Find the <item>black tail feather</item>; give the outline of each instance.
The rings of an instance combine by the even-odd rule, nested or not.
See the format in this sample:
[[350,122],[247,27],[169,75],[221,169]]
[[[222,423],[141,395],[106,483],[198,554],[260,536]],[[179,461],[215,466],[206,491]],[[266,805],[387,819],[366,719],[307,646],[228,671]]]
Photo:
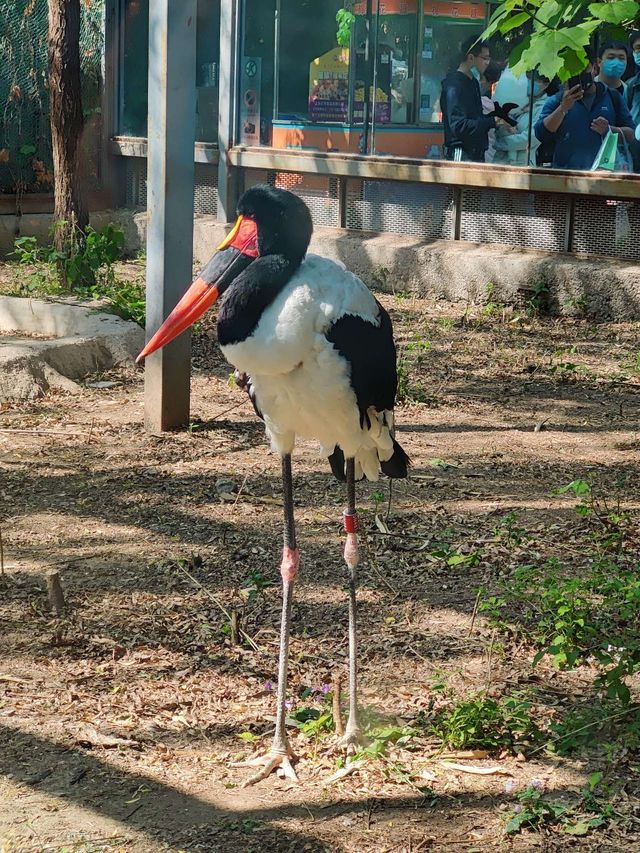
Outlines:
[[405,451],[397,441],[393,438],[393,446],[394,452],[390,459],[386,461],[381,461],[381,469],[384,474],[391,478],[406,478],[408,475],[408,469],[411,464],[410,458]]
[[340,447],[336,445],[332,454],[328,458],[329,463],[332,471],[337,480],[342,482],[346,480],[345,465],[345,459],[344,454]]

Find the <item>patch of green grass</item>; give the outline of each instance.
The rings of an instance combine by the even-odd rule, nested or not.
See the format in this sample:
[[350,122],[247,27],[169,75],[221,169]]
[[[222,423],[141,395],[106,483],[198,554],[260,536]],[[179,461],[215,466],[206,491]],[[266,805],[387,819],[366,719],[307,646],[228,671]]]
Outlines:
[[547,656],[558,669],[572,669],[581,665],[597,666],[599,672],[594,685],[609,699],[616,699],[625,704],[630,701],[630,692],[625,680],[640,668],[640,637],[636,628],[640,608],[640,573],[635,569],[625,569],[606,559],[596,561],[578,576],[572,576],[558,560],[551,559],[541,564],[529,564],[518,567],[506,582],[500,583],[501,595],[486,597],[480,604],[480,608],[500,630],[518,633],[537,648],[534,665]]
[[474,748],[492,751],[507,749],[514,751],[519,748],[524,741],[531,742],[540,738],[540,731],[534,722],[531,713],[531,703],[518,696],[506,696],[497,700],[482,694],[471,698],[452,702],[439,710],[429,725],[429,731],[441,740],[444,746],[454,749],[469,749]]
[[640,752],[640,705],[631,705],[621,712],[619,703],[608,700],[594,701],[587,706],[570,708],[560,719],[550,721],[549,730],[550,738],[545,747],[546,751],[557,755],[568,756],[582,753],[595,746],[602,747],[608,752],[615,752],[621,749],[631,752]]
[[538,787],[532,785],[517,795],[518,803],[513,813],[509,817],[505,828],[506,834],[514,834],[524,831],[537,832],[550,826],[556,826],[564,834],[576,836],[586,836],[593,830],[607,826],[616,816],[616,811],[609,800],[610,792],[601,789],[602,773],[596,772],[591,775],[580,794],[578,801],[571,803],[545,793]]
[[[534,665],[548,657],[556,668],[571,669],[582,665],[595,666],[598,670],[595,686],[606,698],[628,704],[631,698],[627,680],[640,669],[640,635],[637,629],[640,606],[640,565],[631,563],[628,543],[633,544],[634,527],[630,514],[622,509],[620,495],[612,501],[598,494],[589,480],[579,478],[555,490],[556,495],[572,495],[579,499],[574,510],[587,526],[593,547],[585,566],[578,571],[555,558],[520,565],[499,583],[498,594],[482,596],[479,608],[499,630],[519,635],[536,647]],[[515,544],[523,537],[513,517],[505,516],[496,532]]]
[[431,342],[416,334],[413,340],[403,345],[399,349],[397,364],[398,385],[396,398],[399,403],[425,403],[429,399],[421,381],[417,376],[424,361],[431,348]]
[[40,246],[36,238],[28,236],[16,238],[12,255],[22,273],[16,276],[16,294],[27,296],[57,296],[70,293],[86,298],[105,300],[117,315],[145,326],[145,290],[142,281],[120,281],[115,274],[115,263],[121,257],[124,244],[124,232],[117,226],[111,223],[96,231],[89,226],[83,239],[76,229],[61,221],[54,226],[54,231],[63,229],[67,237],[64,250],[60,251],[52,245]]

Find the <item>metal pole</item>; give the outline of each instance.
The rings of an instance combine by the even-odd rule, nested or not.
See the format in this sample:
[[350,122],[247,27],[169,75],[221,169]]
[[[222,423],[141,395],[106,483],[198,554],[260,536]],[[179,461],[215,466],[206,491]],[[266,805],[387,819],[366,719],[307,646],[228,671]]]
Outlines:
[[217,220],[225,223],[234,221],[238,197],[238,171],[228,161],[228,151],[233,145],[236,137],[237,117],[237,70],[239,63],[239,52],[240,28],[238,24],[239,4],[236,0],[220,0],[220,53],[219,76],[218,141],[219,156],[218,167],[218,193]]
[[363,130],[360,154],[368,154],[369,140],[370,96],[370,91],[372,83],[372,69],[371,65],[372,53],[371,36],[372,14],[372,0],[367,0],[366,11],[365,29],[366,33],[364,59],[365,65],[363,95]]
[[279,85],[280,63],[280,43],[281,21],[281,0],[276,0],[274,14],[274,61],[273,84],[273,119],[277,121],[279,114]]
[[[154,333],[178,301],[192,277],[196,80],[196,0],[154,0],[149,7],[148,149],[147,220],[147,338]],[[147,358],[145,365],[145,426],[148,431],[155,433],[189,423],[190,336],[185,333],[169,345]]]
[[532,131],[533,111],[534,89],[535,70],[531,72],[531,82],[529,96],[529,111],[527,151],[527,158],[526,165],[530,166]]
[[378,56],[379,34],[380,0],[377,0],[375,24],[374,46],[373,53],[373,88],[372,107],[371,130],[371,153],[375,154],[376,118],[377,88],[378,76]]

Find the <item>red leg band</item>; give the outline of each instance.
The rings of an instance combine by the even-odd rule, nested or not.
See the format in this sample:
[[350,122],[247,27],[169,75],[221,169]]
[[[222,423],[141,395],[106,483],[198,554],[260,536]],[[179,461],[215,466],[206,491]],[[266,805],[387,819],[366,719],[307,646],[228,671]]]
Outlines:
[[358,533],[358,518],[357,513],[350,514],[345,511],[343,514],[344,524],[344,528],[345,532],[350,533]]

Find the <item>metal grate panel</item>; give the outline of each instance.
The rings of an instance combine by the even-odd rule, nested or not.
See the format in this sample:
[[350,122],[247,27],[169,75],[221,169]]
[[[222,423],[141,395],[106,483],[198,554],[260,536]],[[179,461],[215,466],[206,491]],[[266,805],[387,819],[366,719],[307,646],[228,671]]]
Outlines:
[[217,165],[196,164],[195,171],[194,208],[194,214],[205,214],[216,215],[218,207],[218,170]]
[[244,191],[258,184],[274,184],[274,173],[267,171],[269,170],[253,169],[245,169],[247,168],[241,170],[242,176],[242,190]]
[[293,173],[269,172],[269,182],[277,187],[291,191],[302,198],[309,208],[314,225],[320,226],[339,227],[338,180],[331,177]]
[[548,193],[533,193],[485,189],[465,189],[462,193],[461,210],[460,239],[479,243],[498,243],[560,252],[565,250],[569,211],[569,200],[567,196]]
[[145,208],[147,203],[147,162],[145,158],[126,158],[126,206],[130,208]]
[[[194,213],[216,215],[218,207],[218,175],[217,166],[211,166],[204,164],[195,164]],[[147,204],[147,162],[145,158],[126,158],[126,206],[133,208],[145,208]]]
[[576,197],[574,205],[574,224],[572,238],[572,250],[576,252],[596,254],[630,260],[640,260],[640,203],[627,201],[615,201],[594,197]]
[[365,231],[401,233],[431,239],[452,239],[454,234],[454,192],[450,187],[425,184],[371,180],[350,181],[348,186],[346,208],[346,224],[348,228]]

